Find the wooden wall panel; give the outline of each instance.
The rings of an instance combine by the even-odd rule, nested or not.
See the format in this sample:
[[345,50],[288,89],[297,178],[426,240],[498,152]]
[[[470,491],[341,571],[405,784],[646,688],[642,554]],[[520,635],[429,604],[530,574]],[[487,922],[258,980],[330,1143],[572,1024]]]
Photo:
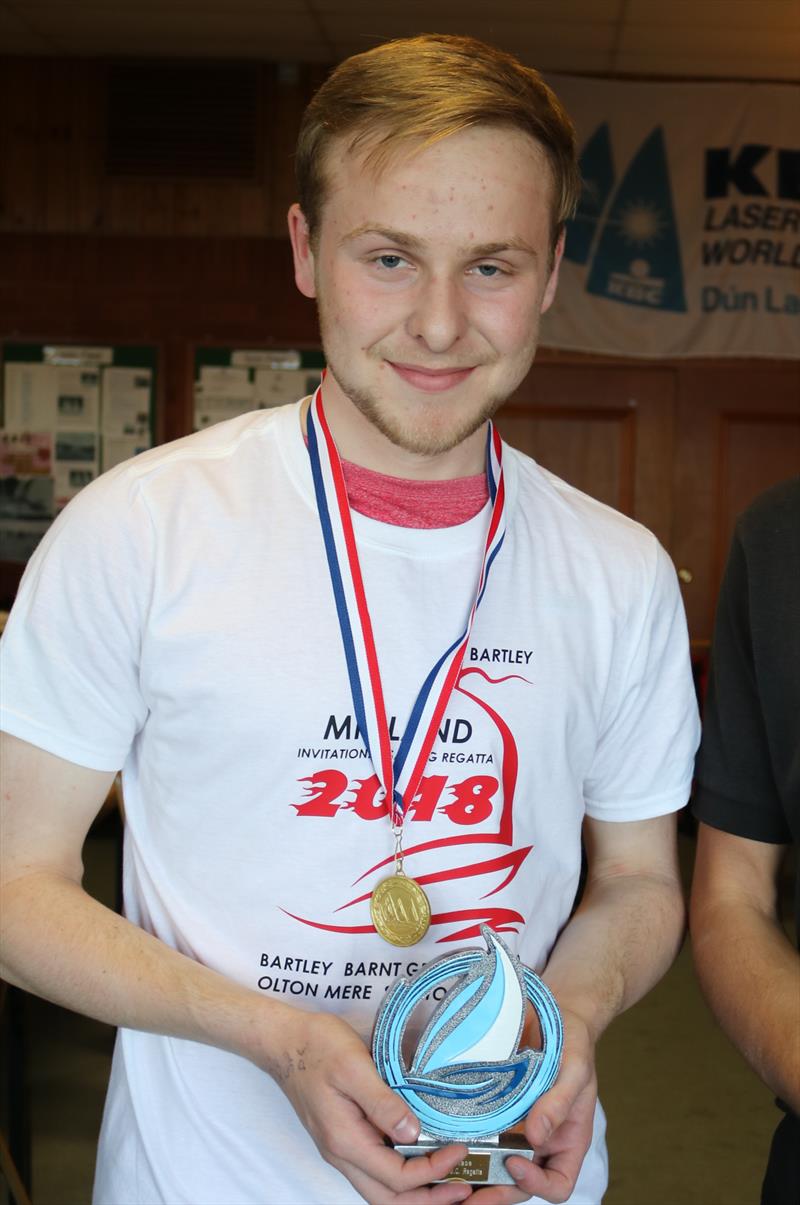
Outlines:
[[552,364],[540,361],[509,403],[498,414],[498,425],[507,439],[569,483],[646,524],[667,547],[671,536],[672,489],[672,455],[677,377],[675,369],[599,364]]
[[497,425],[505,439],[571,484],[624,513],[633,514],[635,489],[634,472],[635,417],[631,411],[616,410],[508,405],[499,413]]
[[76,60],[0,58],[0,229],[54,231],[97,229],[102,200],[100,171],[104,122],[104,66]]
[[299,295],[294,283],[289,240],[258,238],[144,238],[0,234],[0,334],[57,337],[122,337],[150,341],[177,336],[223,340],[244,338],[266,344],[292,339],[313,343],[317,340],[315,304]]
[[800,471],[800,363],[738,365],[732,362],[722,365],[684,365],[681,370],[678,411],[672,543],[673,556],[684,577],[683,592],[691,631],[697,640],[707,640],[711,638],[715,602],[736,516],[764,489]]
[[3,229],[44,229],[44,191],[41,170],[42,157],[40,149],[43,140],[40,129],[39,77],[38,61],[12,58],[0,61],[0,220]]
[[267,233],[273,237],[286,237],[286,214],[291,203],[297,199],[294,177],[294,156],[297,134],[304,109],[312,94],[323,81],[329,69],[321,65],[309,65],[300,69],[296,81],[290,75],[285,79],[280,73],[272,83],[272,91],[268,101],[273,107],[268,111],[272,129],[269,140],[270,172],[269,212]]
[[97,59],[78,59],[0,57],[0,231],[127,234],[145,236],[284,237],[286,211],[294,196],[293,151],[302,111],[328,69],[320,65],[302,66],[290,71],[267,63],[259,67],[259,174],[255,181],[113,177],[104,174],[108,62]]
[[87,176],[93,165],[87,162],[86,151],[89,144],[86,106],[81,103],[86,97],[86,80],[77,76],[73,63],[65,63],[59,72],[42,70],[38,90],[39,112],[39,139],[38,174],[41,188],[42,228],[48,231],[74,229],[83,216],[79,211],[79,192],[76,186],[83,176],[85,188],[88,183]]

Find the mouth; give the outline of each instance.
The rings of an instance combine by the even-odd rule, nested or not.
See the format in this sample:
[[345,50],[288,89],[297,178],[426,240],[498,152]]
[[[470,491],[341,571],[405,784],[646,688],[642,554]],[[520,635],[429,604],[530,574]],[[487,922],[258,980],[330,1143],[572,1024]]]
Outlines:
[[448,390],[464,382],[474,370],[474,366],[463,368],[452,368],[430,369],[395,362],[387,361],[395,372],[404,380],[415,388],[430,393],[436,393]]

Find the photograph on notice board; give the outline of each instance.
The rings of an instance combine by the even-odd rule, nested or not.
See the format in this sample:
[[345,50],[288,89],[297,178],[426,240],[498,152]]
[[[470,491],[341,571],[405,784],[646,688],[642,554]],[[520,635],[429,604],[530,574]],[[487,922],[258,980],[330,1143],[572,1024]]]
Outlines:
[[50,432],[6,432],[0,432],[0,478],[50,475],[52,471],[52,436]]
[[197,348],[195,356],[194,423],[195,431],[258,409],[270,409],[294,402],[314,391],[319,383],[323,364],[321,352],[317,350],[308,351],[267,349],[243,350],[225,350],[218,348]]
[[54,491],[53,477],[39,475],[26,477],[6,476],[0,478],[0,561],[24,562],[29,558],[55,516]]
[[97,369],[86,369],[73,367],[49,366],[53,377],[55,400],[55,425],[58,429],[91,428],[98,426],[99,404],[99,373]]
[[149,446],[150,403],[152,386],[152,372],[147,368],[109,367],[104,370],[102,381],[102,428],[104,435],[132,437],[143,447]]
[[[154,350],[147,347],[57,346],[23,343],[3,346],[2,401],[0,408],[0,476],[3,481],[3,537],[0,560],[26,561],[47,526],[68,502],[104,471],[150,447],[153,441],[152,422],[156,360]],[[49,479],[47,487],[33,487],[25,484],[33,475]]]

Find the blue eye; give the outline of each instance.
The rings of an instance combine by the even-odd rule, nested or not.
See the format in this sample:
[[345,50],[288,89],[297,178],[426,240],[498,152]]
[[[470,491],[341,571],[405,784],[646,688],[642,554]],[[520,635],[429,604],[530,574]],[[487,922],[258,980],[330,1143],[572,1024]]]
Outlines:
[[378,257],[377,262],[383,267],[389,269],[393,269],[399,266],[403,261],[399,255],[393,254],[385,254]]
[[477,268],[480,275],[486,278],[491,278],[500,273],[500,269],[496,265],[488,264],[480,264]]

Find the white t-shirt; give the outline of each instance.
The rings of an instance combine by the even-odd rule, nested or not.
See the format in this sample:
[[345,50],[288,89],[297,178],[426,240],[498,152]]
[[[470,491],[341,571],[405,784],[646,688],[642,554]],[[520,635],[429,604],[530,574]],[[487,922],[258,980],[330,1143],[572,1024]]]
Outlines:
[[[479,925],[488,922],[531,967],[541,969],[573,905],[580,868],[580,830],[584,814],[607,821],[641,820],[678,809],[688,797],[698,730],[684,619],[672,563],[642,527],[566,485],[516,451],[505,448],[508,527],[423,784],[406,822],[406,870],[425,884],[434,918],[422,944],[402,952],[372,932],[367,900],[393,852],[390,824],[375,798],[373,772],[356,726],[298,409],[295,405],[232,420],[150,452],[112,470],[79,494],[46,535],[25,574],[6,632],[2,727],[69,761],[101,770],[122,768],[126,819],[124,890],[126,916],[170,945],[270,998],[343,1016],[368,1040],[375,1013],[395,975],[463,945],[480,944]],[[191,1042],[122,1029],[119,1034],[100,1147],[95,1198],[98,1205],[225,1205],[343,1203],[360,1199],[346,1180],[325,1163],[272,1078],[239,1057]],[[353,516],[394,737],[399,737],[422,679],[463,628],[481,560],[489,508],[456,528],[418,531]],[[607,1183],[601,1111],[573,1202],[597,1203]]]

